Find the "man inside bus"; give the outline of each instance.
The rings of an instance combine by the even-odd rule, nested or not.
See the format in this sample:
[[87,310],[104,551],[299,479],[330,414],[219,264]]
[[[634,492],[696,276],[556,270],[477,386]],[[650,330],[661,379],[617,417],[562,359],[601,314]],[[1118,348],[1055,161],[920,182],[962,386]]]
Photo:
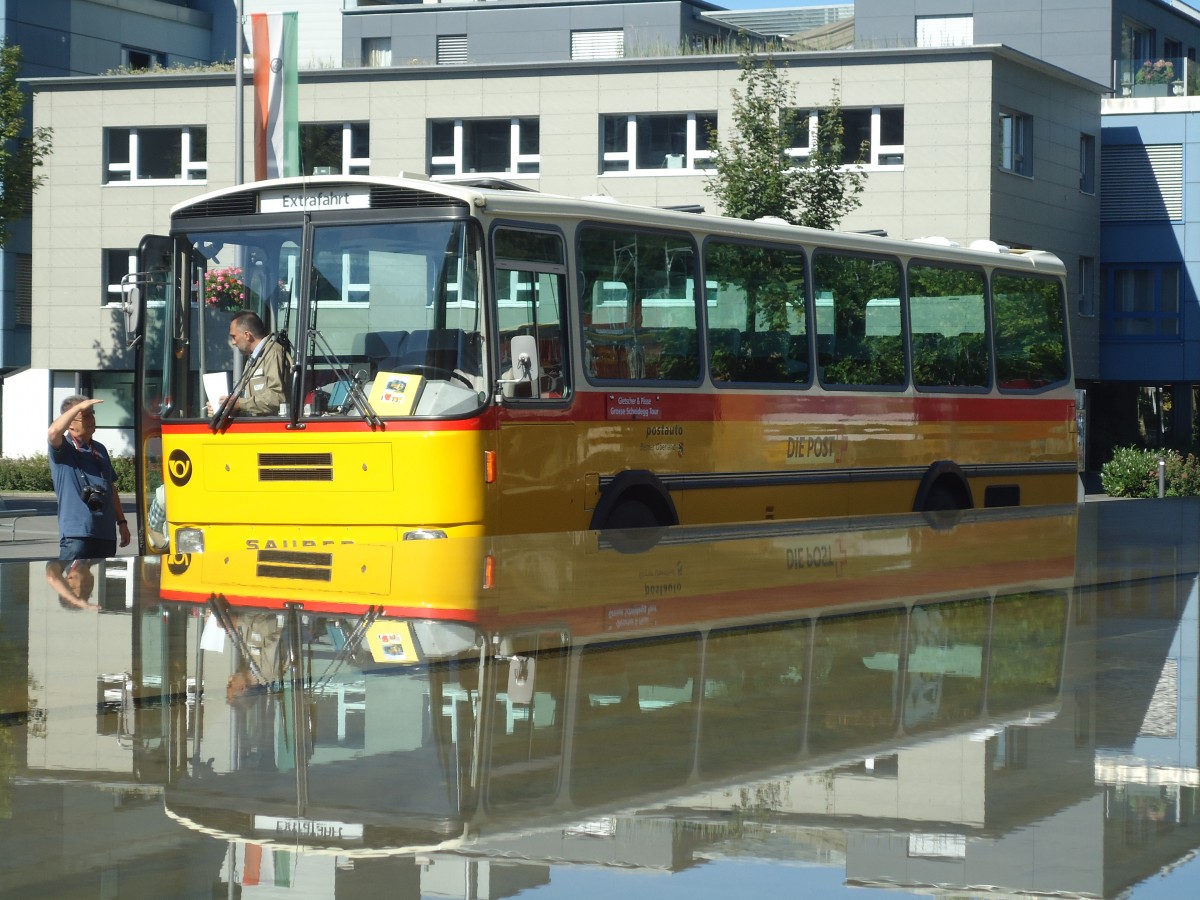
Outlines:
[[[246,365],[251,367],[251,374],[240,397],[234,399],[230,414],[263,415],[279,415],[287,397],[286,386],[289,381],[293,361],[282,342],[267,340],[269,332],[261,318],[255,312],[244,310],[235,314],[229,325],[229,340],[231,345],[247,357]],[[226,398],[221,396],[217,404],[223,404]]]

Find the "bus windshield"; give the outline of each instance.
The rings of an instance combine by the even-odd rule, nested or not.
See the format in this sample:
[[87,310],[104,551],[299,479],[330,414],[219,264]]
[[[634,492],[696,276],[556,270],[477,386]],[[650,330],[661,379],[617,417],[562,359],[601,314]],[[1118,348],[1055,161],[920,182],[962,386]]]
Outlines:
[[[258,314],[268,331],[282,336],[300,375],[277,415],[374,417],[460,415],[474,412],[486,397],[485,358],[482,341],[478,240],[463,221],[418,222],[384,222],[227,231],[197,231],[184,234],[190,256],[192,373],[230,373],[232,385],[245,364],[227,336],[229,320],[243,309]],[[222,385],[191,389],[176,414],[188,417],[208,416],[213,393]]]

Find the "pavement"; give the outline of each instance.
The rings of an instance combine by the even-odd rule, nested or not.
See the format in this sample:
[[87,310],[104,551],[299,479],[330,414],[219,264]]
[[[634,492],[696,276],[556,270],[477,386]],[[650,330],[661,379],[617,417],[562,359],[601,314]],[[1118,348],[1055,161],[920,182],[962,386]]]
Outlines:
[[[0,511],[0,561],[23,561],[57,559],[59,551],[56,497],[51,493],[31,492],[5,492],[3,496],[6,506],[13,510],[35,509],[37,514],[15,519],[15,533],[10,541],[7,523],[14,520],[7,518]],[[135,514],[136,503],[130,498],[124,498],[122,504],[130,525],[133,538],[127,547],[118,549],[118,556],[137,556],[136,542],[137,526]]]

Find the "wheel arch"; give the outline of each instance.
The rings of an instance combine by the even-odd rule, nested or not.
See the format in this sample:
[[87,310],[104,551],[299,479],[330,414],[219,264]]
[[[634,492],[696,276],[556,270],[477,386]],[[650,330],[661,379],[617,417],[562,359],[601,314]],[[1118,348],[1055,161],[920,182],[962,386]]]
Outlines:
[[941,505],[930,506],[930,500],[945,492],[953,497],[958,509],[974,509],[974,501],[969,482],[964,472],[955,462],[948,460],[940,460],[931,464],[922,477],[917,489],[913,504],[913,512],[925,512],[931,509],[944,509]]
[[679,524],[678,514],[669,492],[661,480],[653,473],[646,470],[626,470],[616,475],[610,484],[605,487],[593,512],[590,529],[604,529],[610,516],[620,503],[626,500],[635,500],[644,504],[652,510],[660,526],[673,526]]

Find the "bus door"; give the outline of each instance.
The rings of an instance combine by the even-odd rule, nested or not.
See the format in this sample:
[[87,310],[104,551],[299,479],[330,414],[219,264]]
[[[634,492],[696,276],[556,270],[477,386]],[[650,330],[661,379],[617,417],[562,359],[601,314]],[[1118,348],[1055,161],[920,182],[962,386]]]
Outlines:
[[499,370],[496,398],[500,409],[495,484],[499,494],[498,511],[491,519],[499,533],[577,529],[584,520],[583,493],[577,468],[576,430],[568,407],[572,393],[565,335],[568,322],[565,313],[567,287],[564,241],[560,233],[504,226],[492,232]]
[[[163,472],[161,419],[171,402],[165,391],[170,382],[169,371],[176,357],[176,344],[183,338],[168,324],[180,295],[177,280],[173,276],[176,248],[170,237],[147,235],[139,245],[137,273],[124,277],[123,287],[127,342],[135,351],[135,385],[134,424],[136,439],[136,493],[139,554],[166,552],[165,526],[150,514],[156,495],[162,501]],[[153,530],[157,524],[164,530]]]

